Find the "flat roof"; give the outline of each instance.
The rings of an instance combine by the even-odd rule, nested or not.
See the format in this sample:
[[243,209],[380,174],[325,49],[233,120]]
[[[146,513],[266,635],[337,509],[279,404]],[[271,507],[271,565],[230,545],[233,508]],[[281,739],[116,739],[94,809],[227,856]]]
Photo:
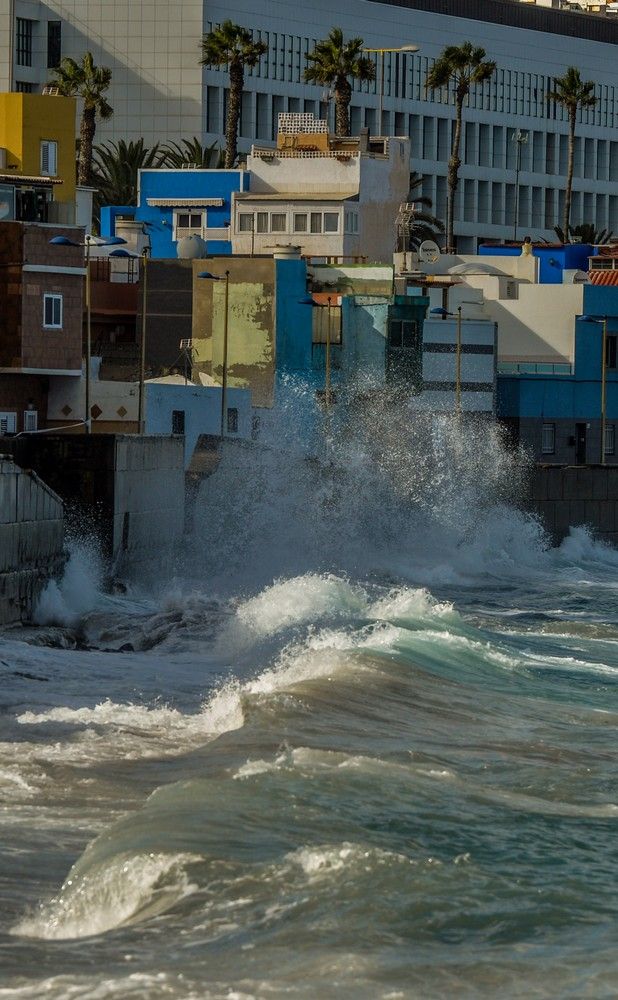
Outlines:
[[10,173],[0,173],[0,183],[5,184],[11,184],[17,186],[21,184],[58,185],[64,183],[61,179],[49,177],[50,176],[25,175]]
[[607,16],[552,9],[514,0],[370,0],[373,3],[429,12],[435,14],[506,25],[523,29],[591,40],[611,44],[618,44],[618,18]]
[[309,202],[318,201],[331,201],[358,200],[358,190],[343,192],[326,191],[321,193],[313,192],[289,192],[271,193],[249,192],[235,192],[236,201],[305,201]]

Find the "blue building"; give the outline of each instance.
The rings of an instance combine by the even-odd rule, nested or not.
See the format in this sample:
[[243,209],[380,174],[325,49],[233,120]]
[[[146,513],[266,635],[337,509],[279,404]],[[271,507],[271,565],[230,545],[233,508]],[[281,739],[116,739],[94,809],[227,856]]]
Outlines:
[[[532,255],[538,259],[538,281],[542,284],[562,284],[564,280],[564,272],[578,270],[587,272],[589,268],[589,258],[595,253],[595,248],[588,244],[576,244],[552,245],[532,244]],[[504,257],[509,256],[520,256],[522,252],[521,244],[481,244],[478,251],[480,256]]]
[[[584,313],[575,323],[574,363],[571,372],[560,373],[498,374],[498,415],[512,430],[514,434],[531,452],[537,461],[565,464],[595,464],[604,458],[607,463],[617,464],[616,432],[618,420],[618,287],[590,285],[584,286]],[[602,450],[602,351],[603,329],[606,320],[605,437]]]
[[214,169],[176,169],[155,168],[139,170],[138,202],[137,206],[106,206],[101,209],[101,235],[105,237],[119,235],[120,224],[128,222],[141,223],[154,259],[176,258],[178,240],[196,235],[205,241],[207,254],[231,254],[230,227],[233,193],[249,191],[250,174],[246,171]]

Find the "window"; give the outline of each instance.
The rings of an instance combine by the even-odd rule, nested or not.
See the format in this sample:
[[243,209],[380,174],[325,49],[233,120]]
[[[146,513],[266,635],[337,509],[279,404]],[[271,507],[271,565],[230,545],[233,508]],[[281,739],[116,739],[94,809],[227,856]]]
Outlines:
[[554,454],[555,450],[555,423],[544,423],[542,426],[542,431],[541,450],[542,454]]
[[616,369],[617,365],[617,349],[618,335],[614,335],[608,334],[606,341],[606,367],[609,369]]
[[48,21],[47,46],[47,68],[55,69],[59,66],[61,59],[61,21]]
[[311,233],[322,233],[322,213],[318,212],[312,212],[310,218],[311,221],[310,228]]
[[175,234],[175,239],[178,240],[184,237],[194,235],[203,236],[203,211],[188,209],[174,212]]
[[43,321],[44,328],[54,329],[58,329],[62,328],[63,298],[61,294],[44,294]]
[[0,435],[16,433],[16,413],[12,412],[0,412]]
[[38,411],[34,410],[25,410],[23,416],[23,428],[25,432],[35,432],[38,428]]
[[257,212],[257,218],[256,229],[257,233],[268,233],[268,213],[264,212]]
[[238,220],[238,232],[253,232],[253,213],[239,213]]
[[297,233],[305,233],[308,231],[307,222],[307,213],[299,214],[294,213],[293,221],[293,231]]
[[24,81],[19,81],[15,81],[15,92],[20,93],[32,93],[34,89],[33,83]]
[[40,144],[40,167],[42,175],[55,176],[57,173],[57,142],[48,140],[43,140]]
[[344,222],[345,226],[344,227],[347,234],[358,234],[358,216],[356,212],[345,212]]
[[227,429],[228,433],[238,433],[238,408],[231,408],[227,407]]
[[18,17],[16,20],[16,61],[18,66],[32,66],[33,20]]
[[333,212],[325,212],[323,219],[324,233],[337,233],[339,230],[339,213]]
[[615,455],[615,424],[606,424],[605,429],[605,455]]
[[286,232],[287,226],[287,221],[285,213],[271,213],[271,232]]
[[184,435],[185,431],[185,411],[179,410],[172,410],[172,435]]
[[391,320],[389,327],[389,347],[397,349],[413,350],[418,347],[418,325],[416,321],[397,320]]

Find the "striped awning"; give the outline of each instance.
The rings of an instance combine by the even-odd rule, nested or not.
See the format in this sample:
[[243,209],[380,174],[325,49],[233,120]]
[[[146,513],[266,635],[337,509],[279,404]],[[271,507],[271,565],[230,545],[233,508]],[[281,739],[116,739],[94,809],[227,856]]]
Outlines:
[[210,207],[222,207],[225,201],[221,198],[193,197],[187,197],[183,198],[146,198],[148,206],[155,207],[191,208]]
[[594,285],[613,286],[618,286],[618,269],[600,269],[589,271],[589,282]]

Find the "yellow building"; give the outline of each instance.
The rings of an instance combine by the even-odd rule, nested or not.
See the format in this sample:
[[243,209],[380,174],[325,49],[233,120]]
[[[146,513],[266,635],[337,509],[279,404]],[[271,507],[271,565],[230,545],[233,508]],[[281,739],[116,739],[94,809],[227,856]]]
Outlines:
[[57,96],[21,93],[0,93],[0,187],[13,186],[15,190],[14,218],[21,218],[25,221],[76,222],[76,103],[74,98]]

